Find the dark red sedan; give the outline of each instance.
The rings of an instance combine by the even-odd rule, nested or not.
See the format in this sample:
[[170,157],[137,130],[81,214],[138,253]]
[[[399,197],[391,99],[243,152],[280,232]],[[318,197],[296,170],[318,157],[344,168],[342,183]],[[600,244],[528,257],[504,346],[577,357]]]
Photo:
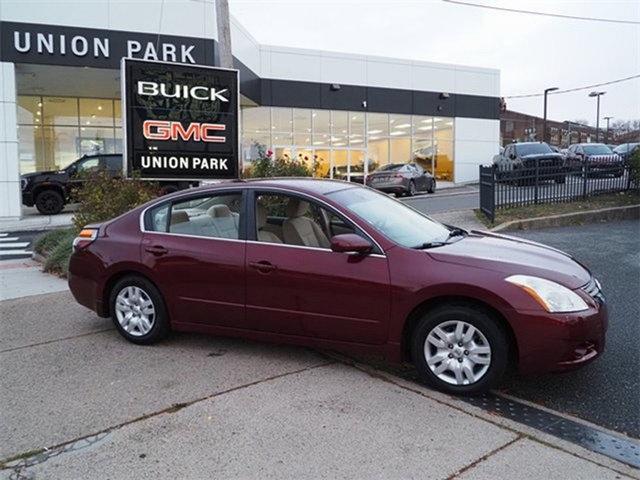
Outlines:
[[466,231],[439,223],[388,196],[359,185],[339,181],[304,179],[277,179],[234,182],[199,188],[163,197],[101,225],[87,226],[75,241],[69,271],[69,287],[78,302],[105,317],[111,316],[122,337],[139,344],[155,343],[172,330],[241,337],[383,356],[394,363],[412,359],[423,380],[444,391],[473,394],[496,385],[509,362],[525,373],[566,370],[586,364],[603,352],[608,316],[599,284],[587,269],[564,252],[539,244],[488,232]]

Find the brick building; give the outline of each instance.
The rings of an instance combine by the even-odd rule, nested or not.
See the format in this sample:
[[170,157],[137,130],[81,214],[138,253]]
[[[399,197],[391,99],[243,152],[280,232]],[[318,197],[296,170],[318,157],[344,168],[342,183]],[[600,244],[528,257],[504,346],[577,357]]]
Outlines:
[[[500,130],[502,146],[513,142],[534,141],[543,141],[544,118],[504,109],[500,116]],[[550,144],[565,148],[570,144],[579,143],[596,142],[596,128],[590,126],[567,121],[561,122],[547,119],[547,139]],[[600,128],[600,141],[607,143],[615,141],[611,131],[609,137],[605,139],[605,130]]]

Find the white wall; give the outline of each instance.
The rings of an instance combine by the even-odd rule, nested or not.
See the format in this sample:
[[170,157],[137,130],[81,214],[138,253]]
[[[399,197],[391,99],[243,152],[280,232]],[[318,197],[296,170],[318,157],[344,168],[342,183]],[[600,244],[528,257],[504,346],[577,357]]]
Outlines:
[[15,75],[14,65],[10,63],[0,62],[0,218],[6,219],[17,218],[21,217],[21,206],[17,130],[17,117]]
[[260,76],[267,78],[349,84],[423,91],[430,91],[487,96],[499,96],[499,70],[415,61],[410,60],[332,52],[263,45],[261,49],[261,63]]
[[[260,45],[236,18],[231,18],[231,32],[234,55],[260,76],[269,78],[358,85],[489,96],[499,96],[499,70],[381,57],[274,46]],[[126,0],[14,0],[0,3],[0,19],[8,21],[51,24],[152,33],[160,31],[165,34],[196,37],[217,38],[215,11],[213,1],[169,0]]]
[[479,165],[490,164],[499,150],[499,136],[500,124],[499,120],[466,118],[457,117],[455,121],[454,132],[454,179],[456,183],[477,182],[479,178]]

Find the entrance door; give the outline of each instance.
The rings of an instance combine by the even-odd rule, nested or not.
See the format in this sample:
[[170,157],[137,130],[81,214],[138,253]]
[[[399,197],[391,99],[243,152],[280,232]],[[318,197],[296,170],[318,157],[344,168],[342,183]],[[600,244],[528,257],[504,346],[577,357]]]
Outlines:
[[305,197],[273,192],[260,192],[255,199],[255,220],[249,228],[249,237],[256,240],[247,242],[246,268],[247,322],[252,329],[277,333],[367,344],[380,344],[386,342],[390,307],[390,290],[387,258],[379,254],[357,257],[332,251],[329,246],[331,236],[342,233],[355,233],[367,238],[354,225],[336,213]]

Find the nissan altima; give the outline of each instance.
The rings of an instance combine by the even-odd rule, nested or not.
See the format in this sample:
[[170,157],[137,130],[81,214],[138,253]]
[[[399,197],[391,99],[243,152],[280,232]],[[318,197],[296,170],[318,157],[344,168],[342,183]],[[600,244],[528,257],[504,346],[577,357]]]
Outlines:
[[245,338],[381,356],[392,362],[412,361],[423,381],[448,393],[475,394],[495,386],[509,365],[524,373],[570,370],[587,364],[603,352],[608,315],[600,284],[585,266],[563,252],[544,245],[494,233],[465,230],[437,222],[402,203],[368,187],[340,181],[305,179],[275,179],[232,182],[207,186],[162,197],[103,224],[86,226],[75,240],[69,268],[69,286],[76,300],[102,317],[111,317],[119,333],[130,342],[149,345],[176,330]]

